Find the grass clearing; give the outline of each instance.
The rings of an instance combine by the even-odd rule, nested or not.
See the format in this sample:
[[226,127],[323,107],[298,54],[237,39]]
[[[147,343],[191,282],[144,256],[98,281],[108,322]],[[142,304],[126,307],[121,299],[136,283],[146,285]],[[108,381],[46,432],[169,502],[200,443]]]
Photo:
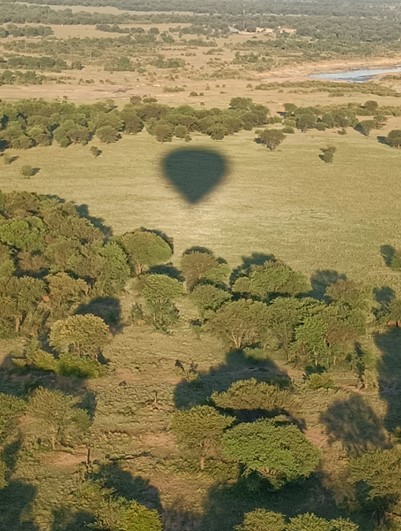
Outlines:
[[[374,135],[368,139],[351,130],[345,137],[333,132],[312,132],[290,135],[275,153],[253,142],[254,133],[244,132],[218,142],[199,136],[194,137],[190,149],[214,149],[228,162],[228,173],[222,185],[211,193],[203,202],[190,206],[180,196],[161,173],[161,161],[171,150],[187,146],[176,140],[171,144],[159,144],[145,132],[135,136],[126,136],[115,144],[102,146],[103,154],[95,160],[89,153],[89,148],[80,146],[39,148],[11,153],[19,157],[12,165],[0,167],[0,187],[6,191],[16,189],[56,195],[88,206],[91,215],[102,218],[117,234],[142,226],[164,230],[174,239],[176,257],[192,245],[206,245],[234,265],[244,256],[256,252],[271,252],[296,269],[310,275],[317,269],[334,269],[371,283],[390,282],[394,276],[383,264],[378,249],[384,244],[401,245],[400,229],[401,207],[400,201],[401,153],[377,142]],[[333,164],[324,164],[319,158],[320,149],[332,143],[337,149]],[[41,169],[32,179],[22,179],[19,175],[20,167],[27,164]]]

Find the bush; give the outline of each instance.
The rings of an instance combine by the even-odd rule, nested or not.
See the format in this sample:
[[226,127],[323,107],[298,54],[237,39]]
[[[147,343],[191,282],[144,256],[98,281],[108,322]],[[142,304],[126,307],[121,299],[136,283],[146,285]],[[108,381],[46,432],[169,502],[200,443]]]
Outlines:
[[290,126],[285,126],[282,130],[283,133],[288,134],[294,134],[295,132],[294,128]]
[[26,178],[29,178],[35,174],[35,170],[32,166],[28,165],[24,165],[23,167],[22,165],[21,172],[22,176]]
[[102,150],[100,149],[96,146],[91,146],[90,151],[91,154],[96,158],[102,154]]
[[332,146],[328,146],[327,148],[322,148],[321,150],[322,152],[320,156],[321,160],[325,162],[326,163],[332,163],[333,161],[334,154],[336,151],[336,147]]

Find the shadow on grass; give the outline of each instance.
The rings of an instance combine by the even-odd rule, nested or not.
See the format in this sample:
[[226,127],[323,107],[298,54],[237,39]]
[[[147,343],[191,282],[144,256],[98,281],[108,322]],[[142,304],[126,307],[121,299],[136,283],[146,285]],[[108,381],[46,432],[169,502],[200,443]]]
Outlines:
[[197,405],[207,404],[212,393],[226,391],[235,381],[253,378],[260,381],[264,381],[268,382],[280,379],[290,380],[287,374],[283,371],[271,360],[256,360],[247,356],[241,351],[229,351],[226,357],[226,362],[216,367],[212,367],[210,371],[200,373],[196,379],[191,381],[183,380],[178,384],[175,390],[174,399],[176,407],[182,409],[190,408]]
[[341,280],[347,280],[346,275],[339,272],[335,270],[325,269],[327,270],[318,270],[313,273],[310,280],[312,289],[310,294],[308,295],[318,299],[322,299],[325,297],[327,288]]
[[106,297],[98,297],[85,304],[80,305],[75,312],[76,315],[92,314],[101,318],[102,318],[109,327],[111,333],[115,335],[123,330],[123,326],[121,305],[118,298],[105,296]]
[[401,329],[397,328],[392,328],[383,333],[375,334],[374,339],[377,346],[381,353],[381,357],[377,365],[379,391],[381,398],[387,402],[387,412],[385,422],[385,427],[389,430],[401,429],[401,410],[400,406],[401,402]]
[[170,152],[161,162],[161,168],[164,176],[174,187],[188,203],[195,204],[199,202],[224,183],[229,170],[228,162],[225,157],[218,152],[214,150],[202,148],[195,149],[189,148],[180,148]]
[[383,449],[389,448],[390,446],[382,421],[375,413],[373,409],[368,405],[362,397],[357,394],[345,400],[337,400],[331,404],[327,410],[321,415],[319,420],[325,425],[330,444],[332,444],[337,441],[341,442],[346,452],[351,455],[359,455],[367,451],[378,448]]

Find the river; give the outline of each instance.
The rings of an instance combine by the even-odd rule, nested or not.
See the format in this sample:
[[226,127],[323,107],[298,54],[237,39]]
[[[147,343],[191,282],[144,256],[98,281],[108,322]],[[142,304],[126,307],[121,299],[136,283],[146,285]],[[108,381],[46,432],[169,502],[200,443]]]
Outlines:
[[320,73],[309,76],[314,79],[326,81],[337,81],[360,82],[358,83],[366,82],[370,80],[374,77],[379,75],[386,74],[401,72],[401,66],[396,66],[392,67],[384,68],[367,69],[347,70],[343,71]]

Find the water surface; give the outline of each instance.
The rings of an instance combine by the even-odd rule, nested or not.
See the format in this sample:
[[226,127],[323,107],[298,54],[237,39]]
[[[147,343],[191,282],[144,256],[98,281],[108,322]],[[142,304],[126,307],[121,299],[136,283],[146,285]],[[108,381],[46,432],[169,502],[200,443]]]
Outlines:
[[315,74],[310,76],[311,78],[320,80],[333,81],[337,81],[362,82],[366,82],[370,80],[374,77],[378,75],[384,74],[401,72],[401,66],[392,66],[394,67],[385,68],[365,69],[349,70],[334,72],[330,72]]

